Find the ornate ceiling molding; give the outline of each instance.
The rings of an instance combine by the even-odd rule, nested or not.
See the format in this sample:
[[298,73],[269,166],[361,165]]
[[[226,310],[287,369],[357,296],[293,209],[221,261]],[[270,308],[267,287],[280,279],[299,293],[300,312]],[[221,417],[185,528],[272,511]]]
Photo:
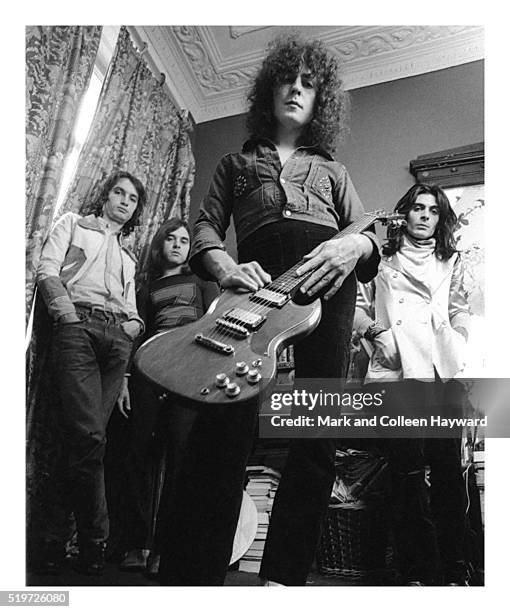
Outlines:
[[[149,54],[160,71],[166,74],[169,87],[178,105],[189,110],[197,123],[245,112],[245,103],[247,91],[265,53],[267,42],[283,28],[274,26],[137,26],[136,30],[141,40],[147,41]],[[333,47],[343,60],[344,81],[347,89],[353,89],[433,71],[481,59],[484,55],[483,26],[413,26],[396,26],[292,27],[291,30],[303,30],[306,36],[319,37],[329,46]]]
[[269,26],[229,26],[230,36],[235,39],[239,37],[259,30],[265,29]]

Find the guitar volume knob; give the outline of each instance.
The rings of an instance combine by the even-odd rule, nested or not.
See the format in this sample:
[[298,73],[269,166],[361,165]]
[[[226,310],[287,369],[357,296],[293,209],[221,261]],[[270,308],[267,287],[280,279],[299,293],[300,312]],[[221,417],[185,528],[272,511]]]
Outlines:
[[216,375],[215,379],[215,383],[218,388],[222,388],[226,387],[229,383],[229,379],[225,373],[220,373]]
[[237,375],[242,376],[246,374],[248,372],[249,368],[246,362],[238,362],[237,364],[236,362],[235,372]]
[[261,378],[261,375],[259,371],[255,369],[252,369],[248,371],[247,378],[248,383],[253,384],[255,384],[259,382]]
[[228,383],[225,388],[225,392],[228,397],[236,397],[240,392],[240,386],[236,383]]

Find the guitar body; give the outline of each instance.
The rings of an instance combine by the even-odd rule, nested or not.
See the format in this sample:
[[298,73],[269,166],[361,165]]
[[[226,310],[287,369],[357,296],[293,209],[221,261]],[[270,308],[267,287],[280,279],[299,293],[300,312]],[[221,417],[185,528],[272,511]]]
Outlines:
[[[207,313],[197,322],[167,331],[152,337],[141,346],[135,356],[135,363],[143,375],[154,384],[177,397],[199,404],[216,405],[234,404],[252,399],[268,388],[276,376],[277,358],[283,348],[312,332],[321,320],[321,306],[319,298],[308,304],[299,304],[305,298],[299,291],[299,286],[314,273],[310,271],[303,276],[296,271],[305,261],[301,260],[292,268],[255,293],[243,293],[227,290],[212,303]],[[341,231],[335,238],[362,231],[378,220],[384,223],[403,223],[403,215],[381,211],[375,211],[364,215]]]
[[[269,309],[261,326],[243,339],[231,334],[218,332],[217,319],[233,309],[250,310],[253,306],[248,293],[238,293],[227,289],[212,303],[207,313],[196,322],[161,333],[147,340],[136,353],[135,362],[139,370],[148,380],[176,396],[196,403],[213,405],[234,404],[252,399],[261,393],[276,376],[277,357],[284,347],[312,332],[320,321],[321,309],[320,300],[314,300],[311,304],[301,305],[289,301],[281,307]],[[219,340],[234,350],[226,355],[212,347],[197,342],[196,335]],[[236,383],[240,389],[237,395],[229,396],[225,387],[218,387],[216,379],[217,374],[225,374],[231,383]],[[249,373],[253,374],[253,370],[257,370],[261,379],[256,382],[249,382]],[[236,373],[236,366],[245,362],[250,372]]]

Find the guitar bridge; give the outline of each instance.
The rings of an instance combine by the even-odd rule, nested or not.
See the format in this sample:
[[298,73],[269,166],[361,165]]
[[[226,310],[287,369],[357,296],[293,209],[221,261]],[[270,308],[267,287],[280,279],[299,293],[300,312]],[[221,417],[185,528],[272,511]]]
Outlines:
[[235,351],[233,346],[219,341],[205,336],[202,334],[197,334],[195,337],[195,341],[199,344],[223,354],[231,354]]

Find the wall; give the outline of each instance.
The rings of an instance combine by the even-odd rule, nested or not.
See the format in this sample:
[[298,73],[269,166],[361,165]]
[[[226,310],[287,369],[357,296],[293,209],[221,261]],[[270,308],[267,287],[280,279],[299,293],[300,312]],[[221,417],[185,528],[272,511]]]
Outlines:
[[[479,61],[443,70],[351,91],[351,133],[344,145],[338,151],[335,157],[346,165],[367,211],[379,208],[391,209],[399,198],[414,182],[414,178],[409,172],[409,162],[419,155],[484,141],[483,61]],[[245,138],[244,115],[240,115],[196,125],[194,137],[194,150],[197,166],[197,175],[192,195],[191,222],[195,220],[200,202],[206,192],[217,161],[225,153],[239,150]],[[230,250],[235,243],[233,231],[229,231],[227,243]]]

